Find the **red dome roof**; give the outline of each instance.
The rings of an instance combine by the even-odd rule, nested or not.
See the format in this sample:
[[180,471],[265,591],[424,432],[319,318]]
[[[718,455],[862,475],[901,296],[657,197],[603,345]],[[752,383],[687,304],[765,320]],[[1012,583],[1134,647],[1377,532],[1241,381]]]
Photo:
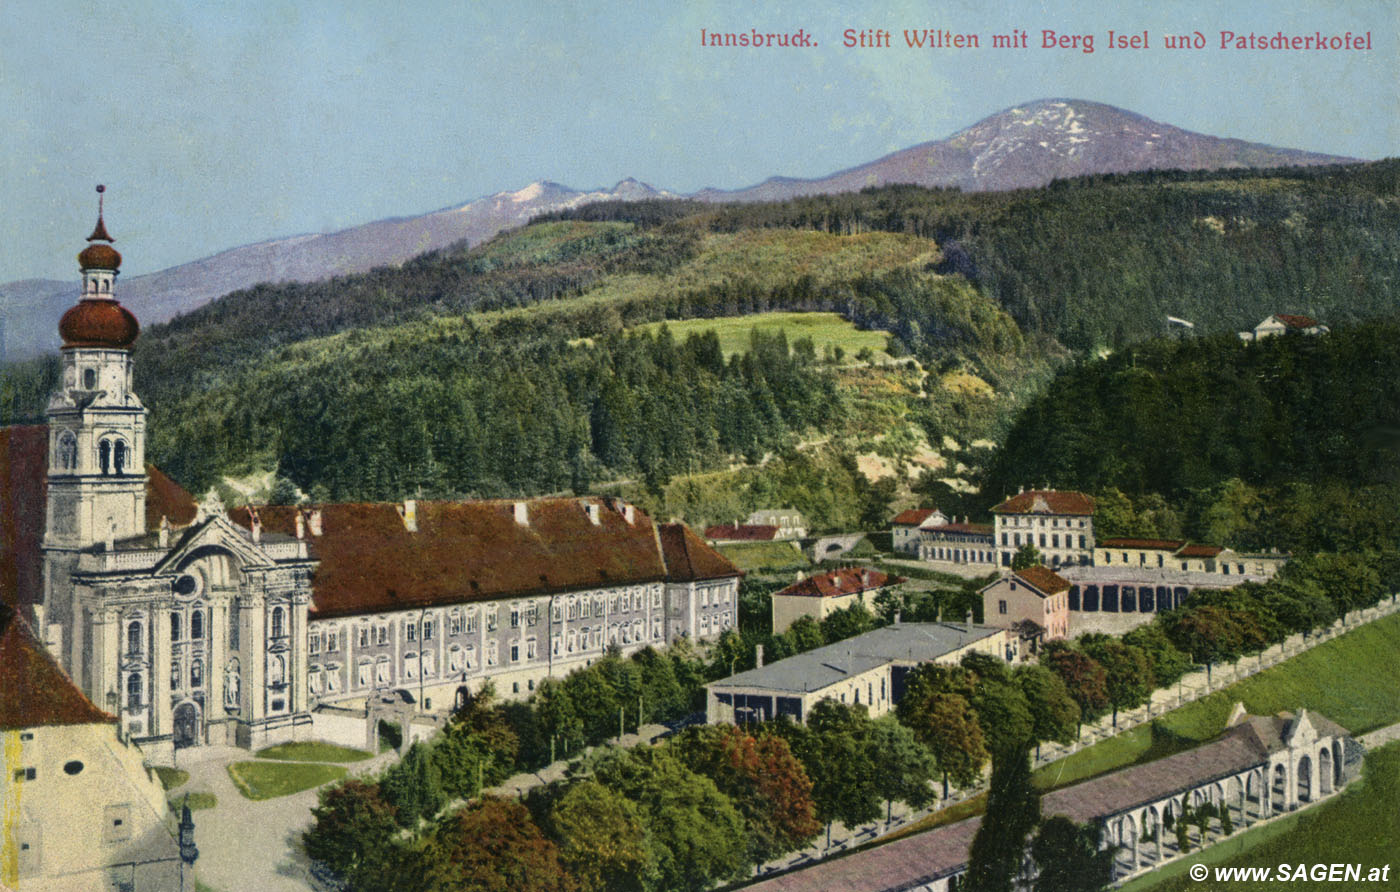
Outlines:
[[58,324],[64,347],[129,348],[139,334],[139,323],[131,313],[114,300],[100,299],[82,300],[65,313]]
[[94,242],[81,251],[77,258],[81,269],[100,269],[117,270],[121,263],[121,254],[108,244]]

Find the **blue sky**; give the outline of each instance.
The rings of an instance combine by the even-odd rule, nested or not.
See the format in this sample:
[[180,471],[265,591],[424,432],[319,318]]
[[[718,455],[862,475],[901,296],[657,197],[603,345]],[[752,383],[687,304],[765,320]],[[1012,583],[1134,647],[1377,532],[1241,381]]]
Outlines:
[[[0,236],[0,282],[29,277],[74,278],[74,255],[92,223],[95,182],[108,183],[108,222],[127,260],[123,271],[137,275],[272,237],[338,229],[389,216],[418,214],[545,178],[580,188],[608,186],[629,175],[672,190],[743,187],[773,175],[818,176],[952,133],[1000,109],[1042,97],[1071,97],[1107,102],[1189,130],[1370,159],[1400,154],[1400,5],[1391,0],[1280,0],[1274,3],[1140,2],[892,2],[877,4],[754,3],[381,2],[297,0],[96,3],[89,0],[8,0],[0,5]],[[1372,31],[1371,53],[1220,52],[1218,31],[1307,34]],[[808,49],[702,49],[700,29],[809,32],[819,45]],[[981,35],[979,51],[904,49],[905,28],[939,28]],[[1039,49],[1045,29],[1095,35],[1095,53]],[[894,33],[891,50],[842,48],[845,28],[884,28]],[[1149,33],[1154,48],[1140,53],[1103,47],[1108,30]],[[1162,33],[1203,32],[1209,48],[1188,53],[1159,48]],[[989,35],[1019,27],[1029,31],[1031,49],[992,51]]]

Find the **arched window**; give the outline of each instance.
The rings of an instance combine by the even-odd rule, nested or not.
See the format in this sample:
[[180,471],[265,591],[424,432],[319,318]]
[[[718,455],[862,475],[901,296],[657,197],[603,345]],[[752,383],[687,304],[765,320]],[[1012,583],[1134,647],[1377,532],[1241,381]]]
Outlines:
[[110,473],[111,447],[110,441],[104,439],[100,442],[98,447],[100,472],[105,475]]
[[278,606],[273,608],[271,619],[271,636],[274,638],[279,638],[284,636],[284,612],[282,607]]
[[126,443],[121,440],[116,440],[114,446],[114,474],[118,475],[122,475],[126,466],[128,449]]
[[142,632],[141,623],[136,620],[128,624],[127,633],[127,652],[130,654],[140,653],[142,650]]
[[180,690],[182,686],[181,683],[181,669],[178,660],[172,661],[171,670],[171,690]]
[[202,687],[203,683],[203,673],[204,673],[202,661],[198,659],[194,659],[191,664],[190,675],[190,685],[195,688]]
[[197,609],[192,612],[191,619],[191,638],[197,640],[202,639],[204,635],[204,629],[203,614],[202,610]]
[[269,658],[268,684],[273,685],[280,685],[284,683],[285,679],[285,660],[283,656],[274,654]]
[[140,675],[133,673],[128,676],[127,683],[127,706],[131,709],[136,709],[141,706],[142,690],[142,680]]
[[170,619],[171,640],[172,642],[181,640],[181,615],[177,612],[171,612]]
[[84,388],[88,390],[92,390],[96,388],[97,380],[97,374],[95,369],[88,368],[83,370],[83,380]]
[[65,431],[60,435],[58,447],[58,464],[62,470],[71,470],[75,468],[77,463],[77,443],[74,434],[69,431]]

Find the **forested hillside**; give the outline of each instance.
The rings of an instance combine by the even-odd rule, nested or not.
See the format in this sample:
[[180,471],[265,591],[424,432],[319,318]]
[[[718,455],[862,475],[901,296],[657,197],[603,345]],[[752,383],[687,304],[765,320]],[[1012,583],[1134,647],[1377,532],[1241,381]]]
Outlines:
[[[991,472],[989,490],[1031,482],[1182,494],[1233,477],[1270,486],[1267,475],[1291,460],[1337,479],[1368,464],[1364,455],[1332,449],[1340,435],[1385,443],[1386,431],[1320,426],[1339,412],[1364,410],[1342,394],[1318,396],[1319,411],[1293,417],[1264,410],[1300,396],[1287,387],[1317,387],[1314,359],[1271,370],[1282,383],[1225,380],[1230,361],[1261,363],[1285,346],[1261,344],[1250,353],[1229,339],[1123,348],[1162,332],[1167,313],[1194,321],[1199,333],[1245,328],[1272,312],[1307,312],[1336,327],[1392,311],[1400,294],[1400,163],[1385,162],[1340,168],[1204,174],[1168,173],[1097,177],[1015,192],[970,194],[901,186],[773,204],[720,205],[662,201],[596,204],[507,233],[480,247],[433,251],[400,266],[312,284],[260,285],[143,332],[135,351],[137,389],[151,410],[150,458],[195,490],[225,475],[275,469],[304,491],[335,499],[522,494],[583,489],[630,479],[659,499],[669,477],[776,458],[774,481],[803,465],[796,451],[819,449],[840,460],[821,466],[852,474],[854,453],[887,454],[901,474],[920,445],[956,441],[948,463],[967,460],[962,479],[976,479],[987,456],[956,452],[975,439],[1002,439],[1023,403],[1069,358],[1117,347],[1107,379],[1083,365],[1052,384]],[[742,316],[778,310],[835,312],[864,329],[889,333],[880,355],[844,356],[793,338],[759,337],[727,359],[712,336],[678,340],[654,327],[663,320]],[[0,399],[4,422],[38,418],[55,381],[52,361],[7,368]],[[1179,388],[1215,394],[1209,412],[1151,378],[1179,363],[1198,377]],[[1330,359],[1344,381],[1386,345],[1375,342]],[[1040,450],[1036,423],[1071,442]],[[857,492],[863,515],[878,515],[879,501]],[[1241,442],[1230,425],[1269,432]]]

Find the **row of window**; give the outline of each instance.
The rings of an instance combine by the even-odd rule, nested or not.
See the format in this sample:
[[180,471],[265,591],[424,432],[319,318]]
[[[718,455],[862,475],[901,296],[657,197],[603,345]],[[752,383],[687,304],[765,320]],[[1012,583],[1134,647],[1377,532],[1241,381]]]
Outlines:
[[[1008,547],[1026,544],[1036,544],[1037,534],[1028,533],[1024,535],[1024,543],[1022,533],[1009,534],[1002,531],[1001,536],[1001,544]],[[1038,546],[1043,547],[1060,548],[1060,534],[1048,534],[1049,543],[1047,547],[1047,533],[1038,533]],[[1064,548],[1075,548],[1074,537],[1070,534],[1064,534]],[[1086,549],[1086,536],[1081,533],[1078,537],[1078,549]]]
[[1086,518],[1071,518],[1049,517],[1030,515],[998,516],[999,525],[1015,527],[1048,526],[1052,528],[1086,528],[1088,522]]
[[[110,474],[123,475],[131,461],[131,449],[124,439],[116,436],[106,436],[99,440],[97,447],[98,466],[101,474],[106,475]],[[57,467],[61,470],[77,470],[77,439],[71,431],[64,431],[59,437],[55,459]]]

